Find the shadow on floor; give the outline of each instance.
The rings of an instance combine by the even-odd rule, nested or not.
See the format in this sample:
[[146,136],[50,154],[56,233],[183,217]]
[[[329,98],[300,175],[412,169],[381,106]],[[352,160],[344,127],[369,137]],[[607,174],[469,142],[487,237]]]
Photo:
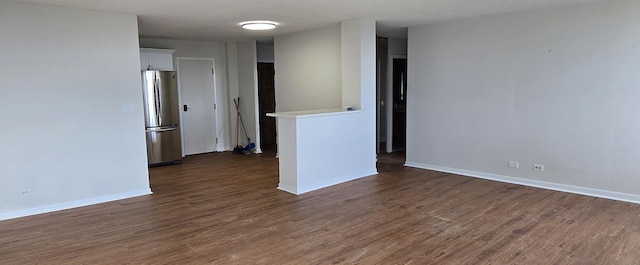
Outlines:
[[386,172],[395,170],[403,168],[406,160],[405,150],[401,150],[396,152],[388,153],[384,152],[378,153],[377,158],[377,166],[378,172]]

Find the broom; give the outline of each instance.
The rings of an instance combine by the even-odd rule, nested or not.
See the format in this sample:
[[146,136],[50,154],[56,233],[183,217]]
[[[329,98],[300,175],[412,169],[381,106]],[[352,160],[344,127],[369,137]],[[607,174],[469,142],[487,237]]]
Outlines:
[[[235,154],[242,154],[244,150],[244,147],[239,144],[239,113],[238,113],[236,125],[236,146],[234,147],[233,152]],[[235,103],[235,98],[234,101]]]
[[[236,102],[236,99],[234,99],[234,101],[237,111],[237,115],[239,122],[240,120],[240,125],[241,125],[247,139],[247,146],[243,149],[250,151],[252,151],[255,147],[255,143],[252,142],[248,135],[241,116],[239,107],[240,103],[240,98],[238,97]],[[238,134],[238,130],[237,128],[237,132]]]

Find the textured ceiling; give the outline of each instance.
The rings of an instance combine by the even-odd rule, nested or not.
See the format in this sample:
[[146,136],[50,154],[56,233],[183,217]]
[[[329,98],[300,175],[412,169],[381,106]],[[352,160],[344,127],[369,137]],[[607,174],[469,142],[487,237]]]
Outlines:
[[[76,8],[138,15],[140,36],[147,37],[193,40],[222,41],[229,40],[258,39],[336,25],[341,21],[356,18],[370,18],[377,21],[379,36],[400,36],[406,33],[405,27],[434,22],[496,14],[591,2],[596,0],[394,0],[269,0],[153,0],[14,0],[14,2],[35,3]],[[281,24],[276,30],[265,32],[251,32],[241,29],[237,24],[247,20],[272,20]]]

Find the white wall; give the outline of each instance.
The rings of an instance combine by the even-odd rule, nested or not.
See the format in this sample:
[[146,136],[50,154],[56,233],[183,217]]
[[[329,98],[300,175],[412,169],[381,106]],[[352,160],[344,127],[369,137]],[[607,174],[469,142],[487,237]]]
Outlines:
[[[414,27],[409,29],[407,160],[411,165],[510,181],[640,202],[640,186],[637,182],[640,144],[640,88],[640,2],[634,0],[597,2],[588,4]],[[545,164],[544,172],[531,171],[533,163]],[[520,161],[520,169],[507,168],[508,160]]]
[[[310,105],[302,112],[278,113],[278,145],[280,157],[280,180],[279,189],[298,194],[340,183],[376,174],[376,30],[375,21],[367,19],[358,19],[341,22],[338,32],[339,47],[337,56],[332,49],[323,50],[324,44],[306,52],[318,55],[323,53],[334,58],[331,64],[315,64],[310,74],[292,66],[307,64],[308,56],[292,56],[309,47],[306,41],[320,37],[326,37],[326,29],[294,34],[283,40],[276,38],[276,68],[281,62],[280,58],[286,58],[289,67],[280,68],[275,71],[280,80],[276,84],[276,101],[278,105],[291,106],[300,102],[288,102],[292,100],[299,100]],[[340,91],[337,95],[320,93],[311,89],[321,89],[315,85],[322,84],[322,80],[306,83],[299,80],[297,74],[311,75],[315,73],[332,73],[335,69],[341,69],[337,76],[327,76],[326,79],[338,79]],[[332,106],[318,108],[313,102],[338,102],[338,107],[328,113],[320,111],[308,111],[315,109],[326,109]],[[285,97],[298,92],[303,89],[308,94],[314,96],[297,99]],[[343,111],[339,103],[361,107],[359,111],[351,112]],[[281,86],[282,83],[299,85],[293,86]],[[320,42],[328,40],[319,38]],[[280,47],[282,43],[286,48]]]
[[[255,41],[244,41],[240,42],[228,42],[227,47],[229,66],[229,89],[231,97],[229,104],[234,104],[233,99],[240,97],[240,111],[242,116],[242,120],[248,136],[256,146],[255,153],[261,153],[259,134],[258,104],[257,85],[257,50]],[[234,105],[231,105],[233,110],[230,119],[232,140],[235,147],[236,135],[236,117],[237,113]],[[239,139],[240,145],[245,146],[248,144],[243,127],[239,127]]]
[[273,42],[267,43],[260,41],[259,41],[256,48],[257,50],[257,61],[259,62],[270,63],[274,63],[274,46]]
[[[360,20],[349,20],[341,23],[341,53],[342,87],[342,107],[354,106],[362,110],[362,99],[365,95],[362,95],[362,81],[361,70],[364,66],[362,60],[362,36]],[[375,67],[375,59],[373,64]]]
[[[222,145],[222,150],[232,150],[235,139],[231,137],[229,130],[232,126],[230,124],[230,117],[232,113],[235,119],[235,107],[226,100],[229,96],[227,86],[227,69],[226,50],[224,42],[209,42],[145,38],[140,38],[140,47],[147,48],[154,48],[175,49],[174,60],[179,57],[202,58],[214,58],[216,74],[215,73],[217,108],[218,112],[216,118],[218,122],[218,128],[217,136]],[[177,65],[177,60],[173,65]]]
[[376,143],[375,135],[376,127],[376,48],[375,21],[363,19],[356,19],[341,22],[341,29],[342,75],[342,102],[343,106],[356,106],[364,112],[363,129],[371,142],[371,147],[375,149]]
[[358,140],[353,148],[348,148],[352,154],[358,157],[359,163],[354,163],[352,169],[357,168],[366,177],[366,173],[377,172],[376,165],[376,148],[377,144],[376,133],[376,109],[377,105],[376,92],[376,28],[375,21],[367,19],[355,19],[341,22],[342,80],[342,106],[357,106],[361,111],[356,120],[359,130],[349,130],[345,133],[355,135]]
[[388,38],[388,55],[406,55],[407,53],[407,39],[392,38]]
[[[0,65],[0,78],[2,85],[0,108],[3,139],[0,143],[0,219],[10,218],[135,196],[150,193],[147,169],[139,62],[137,22],[135,16],[95,12],[46,6],[0,2],[0,41],[2,45]],[[30,190],[28,195],[18,196],[20,190]]]
[[341,42],[341,31],[340,26],[326,28],[282,36],[274,38],[275,74],[276,111],[281,112],[320,109],[338,108],[342,107]]
[[239,98],[239,91],[238,60],[238,53],[237,42],[226,42],[226,54],[227,70],[228,88],[229,98],[227,99],[229,106],[229,125],[228,132],[230,136],[231,142],[231,150],[237,145],[242,145],[240,135],[236,133],[237,123],[237,111],[233,99]]
[[[278,189],[298,195],[304,193],[360,178],[376,174],[375,145],[366,146],[368,134],[363,121],[370,115],[363,111],[342,111],[338,110],[329,112],[313,111],[298,113],[281,113],[278,118],[279,156],[279,182]],[[371,133],[375,137],[375,132]]]

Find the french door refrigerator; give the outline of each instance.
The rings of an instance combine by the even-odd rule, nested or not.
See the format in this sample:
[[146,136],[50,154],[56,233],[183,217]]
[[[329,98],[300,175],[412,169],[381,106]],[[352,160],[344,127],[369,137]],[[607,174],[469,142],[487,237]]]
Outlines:
[[142,72],[144,106],[146,133],[148,164],[151,166],[172,163],[177,163],[181,162],[182,156],[182,151],[179,119],[179,104],[176,75],[176,71],[159,71],[147,70]]

